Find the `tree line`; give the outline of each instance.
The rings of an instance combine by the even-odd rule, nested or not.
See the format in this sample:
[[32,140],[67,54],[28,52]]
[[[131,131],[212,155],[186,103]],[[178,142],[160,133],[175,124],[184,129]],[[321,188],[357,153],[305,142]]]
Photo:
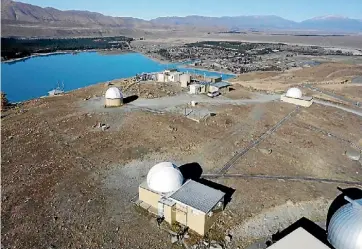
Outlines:
[[1,53],[2,59],[6,60],[16,58],[20,58],[24,57],[29,56],[35,53],[49,53],[59,51],[69,50],[72,51],[77,50],[100,49],[109,49],[113,48],[118,49],[122,49],[129,48],[129,43],[134,39],[128,37],[120,36],[115,37],[89,38],[77,38],[55,39],[30,39],[8,38],[1,38]]

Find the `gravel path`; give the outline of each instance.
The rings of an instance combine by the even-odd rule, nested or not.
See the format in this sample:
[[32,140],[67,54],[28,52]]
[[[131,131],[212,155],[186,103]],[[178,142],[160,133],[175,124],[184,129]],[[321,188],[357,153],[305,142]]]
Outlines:
[[181,95],[169,97],[165,97],[154,99],[138,99],[130,104],[130,106],[141,107],[145,107],[153,109],[162,109],[166,110],[171,107],[188,104],[192,101],[195,101],[199,103],[206,103],[214,105],[232,104],[233,105],[241,105],[257,103],[262,103],[274,101],[279,99],[281,95],[272,95],[256,94],[254,99],[244,99],[234,100],[221,96],[214,98],[210,98],[204,95],[199,95],[181,94]]
[[362,112],[354,109],[345,107],[335,104],[324,101],[318,100],[313,100],[314,103],[317,103],[323,105],[332,107],[340,109],[344,111],[352,113],[362,117]]

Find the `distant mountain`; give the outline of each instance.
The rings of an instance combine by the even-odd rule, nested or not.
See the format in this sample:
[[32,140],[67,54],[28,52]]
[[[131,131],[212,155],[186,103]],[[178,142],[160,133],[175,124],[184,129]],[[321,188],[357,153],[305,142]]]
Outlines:
[[203,28],[217,30],[245,30],[249,29],[266,30],[302,30],[327,31],[362,32],[362,21],[345,17],[333,16],[316,17],[299,23],[279,17],[274,15],[222,17],[189,16],[183,17],[161,17],[148,21],[136,18],[128,17],[113,17],[94,12],[73,10],[67,11],[63,11],[52,8],[44,8],[37,6],[9,0],[1,0],[2,7],[1,12],[2,36],[55,36],[59,37],[68,36],[98,36],[125,35],[134,36],[138,34],[141,36],[150,30],[175,28],[179,29],[198,28]]
[[161,17],[151,20],[151,22],[156,24],[171,25],[179,25],[202,26],[212,26],[225,27],[231,29],[246,29],[250,28],[261,29],[280,29],[293,28],[297,23],[280,17],[271,15],[257,16],[242,16],[230,17],[226,16],[222,17],[211,17],[197,16],[193,16],[179,17]]
[[225,17],[211,17],[197,16],[175,17],[161,17],[151,20],[152,23],[167,25],[178,25],[201,26],[220,26],[232,29],[244,29],[277,30],[305,30],[328,31],[362,32],[362,21],[360,20],[336,16],[330,16],[318,17],[300,22],[300,23],[289,20],[277,16],[269,15],[264,16],[247,16]]
[[299,28],[302,29],[325,30],[330,31],[336,31],[357,32],[362,32],[362,21],[357,19],[351,19],[346,17],[336,16],[324,16],[322,17],[318,17],[303,21],[299,24]]
[[106,16],[99,13],[86,11],[78,11],[74,10],[66,11],[62,11],[52,8],[42,8],[37,6],[9,0],[2,0],[1,17],[2,20],[17,22],[40,23],[47,23],[53,25],[55,24],[60,25],[94,26],[119,27],[133,27],[144,26],[149,27],[153,25],[145,20],[129,17],[116,17]]
[[78,11],[74,10],[66,11],[62,11],[52,8],[42,8],[38,6],[7,0],[1,0],[1,12],[2,34],[6,36],[13,35],[22,35],[29,36],[28,33],[33,33],[34,36],[41,35],[57,36],[62,35],[97,35],[117,33],[121,33],[122,29],[132,29],[153,28],[154,25],[150,22],[140,19],[129,17],[116,17],[106,16],[99,13],[86,11]]

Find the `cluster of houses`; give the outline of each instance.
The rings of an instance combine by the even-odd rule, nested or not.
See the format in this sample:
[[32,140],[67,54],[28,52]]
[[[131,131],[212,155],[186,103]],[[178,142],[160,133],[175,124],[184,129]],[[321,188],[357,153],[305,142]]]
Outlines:
[[188,88],[190,94],[205,94],[217,92],[221,93],[222,92],[228,92],[231,84],[222,81],[222,77],[202,77],[202,78],[191,75],[192,74],[177,71],[177,69],[169,69],[161,72],[155,73],[151,73],[143,74],[136,76],[140,80],[144,81],[149,80],[160,82],[169,82],[180,83],[181,88]]

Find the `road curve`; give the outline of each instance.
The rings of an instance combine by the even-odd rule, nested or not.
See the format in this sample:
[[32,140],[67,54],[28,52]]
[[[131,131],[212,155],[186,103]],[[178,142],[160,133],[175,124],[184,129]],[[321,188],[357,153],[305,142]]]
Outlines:
[[313,102],[319,104],[326,106],[334,107],[335,108],[348,112],[355,114],[362,117],[362,112],[351,108],[349,108],[339,105],[324,101],[315,99],[314,98]]

